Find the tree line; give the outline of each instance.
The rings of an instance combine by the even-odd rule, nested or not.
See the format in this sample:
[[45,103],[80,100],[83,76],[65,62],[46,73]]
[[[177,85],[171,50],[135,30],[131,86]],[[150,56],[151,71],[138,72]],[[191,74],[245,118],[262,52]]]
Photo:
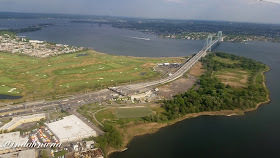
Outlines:
[[[145,117],[144,120],[153,122],[157,122],[175,119],[186,114],[193,113],[208,111],[217,111],[224,110],[243,109],[254,108],[259,102],[265,101],[266,97],[266,91],[264,87],[259,88],[254,85],[255,83],[248,81],[248,87],[240,89],[234,88],[229,85],[225,85],[215,77],[212,76],[212,72],[220,70],[226,68],[240,68],[251,71],[253,75],[248,79],[252,81],[252,76],[257,75],[256,73],[265,69],[265,65],[259,62],[239,56],[229,54],[222,52],[215,52],[217,53],[212,53],[203,58],[202,62],[207,71],[204,75],[201,76],[198,82],[199,88],[197,89],[192,89],[182,94],[176,96],[171,100],[167,100],[163,101],[163,108],[166,110],[163,113],[152,116]],[[218,57],[239,61],[232,64],[217,61],[212,58],[216,56],[220,56]]]

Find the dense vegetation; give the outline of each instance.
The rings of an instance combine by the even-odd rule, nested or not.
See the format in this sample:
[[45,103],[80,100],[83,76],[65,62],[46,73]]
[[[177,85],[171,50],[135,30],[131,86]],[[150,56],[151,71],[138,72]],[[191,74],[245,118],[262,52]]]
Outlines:
[[12,28],[5,30],[0,30],[0,32],[8,32],[17,33],[32,32],[42,30],[42,28],[48,27],[49,26],[53,26],[53,24],[37,24],[39,25],[35,25],[29,26],[25,28]]
[[[205,57],[202,62],[207,71],[204,75],[203,74],[198,82],[199,88],[194,88],[183,94],[175,96],[173,100],[168,100],[164,101],[163,107],[166,111],[165,113],[156,116],[146,117],[145,120],[150,121],[163,121],[177,118],[182,115],[199,112],[208,111],[216,111],[225,110],[242,109],[242,110],[256,107],[257,104],[261,102],[266,101],[267,92],[265,88],[262,84],[263,79],[261,79],[261,82],[257,82],[256,78],[260,73],[266,69],[265,65],[259,62],[239,56],[229,54],[221,52],[212,53]],[[248,70],[252,73],[248,79],[247,87],[241,88],[234,88],[229,85],[224,85],[219,79],[212,75],[212,71],[216,71],[227,68],[231,68],[233,69],[237,68],[241,69]],[[239,61],[232,64],[217,61],[213,59],[216,56],[229,59],[235,61]]]
[[7,34],[8,35],[12,37],[13,38],[17,37],[16,36],[16,34],[12,32],[8,31],[0,30],[0,36],[3,36]]
[[105,155],[107,155],[108,147],[111,147],[117,149],[121,148],[123,144],[123,141],[121,133],[113,126],[109,124],[105,124],[103,128],[103,131],[106,133],[102,135],[97,137],[91,137],[84,140],[93,140],[97,143],[96,146],[96,147],[101,148]]

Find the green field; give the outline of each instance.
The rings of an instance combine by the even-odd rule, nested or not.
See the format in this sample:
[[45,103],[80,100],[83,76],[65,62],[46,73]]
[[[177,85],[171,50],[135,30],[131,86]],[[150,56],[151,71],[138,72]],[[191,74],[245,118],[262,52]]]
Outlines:
[[[44,98],[54,99],[58,96],[65,96],[71,94],[87,91],[92,91],[109,86],[118,85],[129,82],[140,82],[140,81],[153,79],[160,76],[159,73],[153,71],[153,67],[156,63],[171,62],[179,62],[183,59],[175,58],[149,58],[133,57],[117,56],[99,53],[92,50],[86,51],[76,53],[68,54],[47,58],[39,58],[0,52],[0,94],[17,95],[21,95],[23,96],[22,100],[32,100]],[[80,54],[88,54],[85,56],[76,56]]]
[[149,116],[154,114],[152,110],[148,107],[137,107],[133,108],[120,108],[116,109],[116,117],[119,118],[137,118]]
[[248,82],[249,77],[252,75],[250,70],[245,70],[238,68],[232,69],[226,68],[218,71],[214,71],[212,74],[212,77],[216,77],[222,81],[220,82],[222,82],[227,85],[227,84],[233,87],[238,88],[247,87],[249,85]]
[[239,61],[235,60],[230,60],[232,59],[223,58],[218,56],[214,56],[216,57],[213,57],[213,60],[223,63],[230,64],[239,63]]

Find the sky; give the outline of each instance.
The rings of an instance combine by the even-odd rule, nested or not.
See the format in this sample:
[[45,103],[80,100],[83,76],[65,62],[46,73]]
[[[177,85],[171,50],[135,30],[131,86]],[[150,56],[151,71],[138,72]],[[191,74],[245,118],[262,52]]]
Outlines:
[[267,23],[275,23],[280,24],[280,0],[265,0],[261,1],[255,0],[0,0],[0,12],[15,12],[38,13],[54,13],[75,14],[98,15],[122,16],[129,17],[156,18],[177,19],[211,20],[228,21],[248,22]]

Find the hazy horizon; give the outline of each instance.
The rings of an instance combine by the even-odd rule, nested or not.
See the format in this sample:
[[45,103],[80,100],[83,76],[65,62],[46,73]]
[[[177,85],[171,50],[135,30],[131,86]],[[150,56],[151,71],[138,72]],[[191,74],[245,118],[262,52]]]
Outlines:
[[[0,10],[0,13],[9,13],[22,14],[20,13],[29,14],[40,14],[53,15],[57,15],[74,16],[89,16],[106,17],[111,17],[122,18],[126,18],[139,19],[139,20],[143,19],[152,20],[168,20],[189,21],[194,21],[217,22],[239,23],[243,23],[260,24],[265,24],[280,25],[280,23],[273,23],[255,22],[246,22],[238,21],[216,20],[198,19],[189,19],[171,18],[156,18],[138,17],[123,16],[111,15],[97,15],[91,14],[93,15],[88,14],[84,14],[66,13],[53,13],[33,12],[35,13],[29,12],[1,12]],[[1,16],[0,19],[1,21]],[[13,18],[16,19],[18,18]],[[7,19],[9,19],[8,17]]]
[[117,1],[111,0],[102,1],[98,0],[82,0],[78,1],[72,0],[50,0],[46,1],[28,0],[23,1],[19,0],[0,0],[0,12],[36,13],[64,14],[87,15],[107,16],[126,17],[138,18],[157,19],[194,20],[220,21],[237,22],[262,23],[280,24],[280,20],[279,16],[280,10],[280,4],[254,0],[176,0],[155,0],[151,1],[147,0],[121,0]]

